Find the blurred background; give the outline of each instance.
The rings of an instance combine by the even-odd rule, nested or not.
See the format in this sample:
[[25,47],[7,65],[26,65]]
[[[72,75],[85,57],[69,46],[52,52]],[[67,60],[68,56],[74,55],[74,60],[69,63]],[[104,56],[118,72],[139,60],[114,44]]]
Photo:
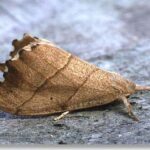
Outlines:
[[[13,49],[11,43],[13,39],[21,39],[24,33],[28,33],[34,36],[47,39],[57,44],[61,47],[87,61],[105,69],[117,72],[139,84],[150,85],[150,69],[149,65],[150,61],[150,0],[79,0],[0,0],[0,62],[4,62],[8,58],[9,52]],[[150,94],[146,93],[142,93],[130,98],[134,105],[135,112],[139,117],[141,121],[139,124],[135,124],[128,117],[118,113],[122,111],[123,108],[121,104],[111,106],[111,105],[100,111],[85,112],[81,112],[74,114],[74,118],[68,122],[60,122],[64,125],[53,126],[53,124],[49,124],[49,118],[45,118],[41,121],[40,119],[32,120],[32,118],[27,126],[27,120],[14,120],[15,117],[2,112],[0,115],[1,119],[0,128],[0,143],[58,143],[62,141],[68,143],[86,143],[90,144],[95,143],[112,143],[124,143],[128,144],[139,143],[150,143],[150,122],[149,118],[150,112],[150,102],[149,100]],[[74,119],[79,115],[81,119]],[[70,135],[66,132],[66,127],[69,131]],[[59,127],[63,129],[60,132],[58,129]],[[20,134],[16,134],[16,131],[20,131]],[[92,126],[92,130],[89,128]],[[84,125],[85,129],[82,128]]]

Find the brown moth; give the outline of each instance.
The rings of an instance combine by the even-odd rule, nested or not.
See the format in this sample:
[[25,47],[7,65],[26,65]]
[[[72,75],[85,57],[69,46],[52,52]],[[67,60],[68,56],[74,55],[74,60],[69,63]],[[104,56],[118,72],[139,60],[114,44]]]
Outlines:
[[124,102],[130,116],[137,120],[137,119],[132,112],[132,109],[127,97],[132,94],[139,90],[150,90],[150,87],[143,86],[139,86],[128,80],[124,78],[120,75],[116,73],[103,70],[78,58],[58,47],[50,42],[46,40],[41,39],[25,34],[22,40],[14,40],[13,42],[14,50],[10,53],[11,59],[7,60],[6,63],[0,65],[0,70],[4,72],[4,80],[0,84],[0,109],[7,112],[17,115],[47,115],[62,112],[66,112],[58,118],[60,118],[64,115],[71,111],[107,104],[114,101],[119,99]]

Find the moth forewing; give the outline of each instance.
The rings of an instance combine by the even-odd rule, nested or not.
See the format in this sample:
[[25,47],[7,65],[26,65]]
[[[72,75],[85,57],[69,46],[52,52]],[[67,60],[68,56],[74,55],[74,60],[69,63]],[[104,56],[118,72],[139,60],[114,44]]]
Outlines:
[[13,114],[22,115],[46,115],[53,114],[59,112],[65,112],[97,106],[107,104],[120,98],[124,103],[128,110],[129,114],[133,114],[126,97],[134,93],[139,90],[150,90],[150,87],[144,87],[138,86],[132,82],[124,78],[120,75],[116,73],[107,71],[97,67],[79,58],[60,48],[54,44],[46,40],[41,39],[26,34],[21,40],[13,40],[14,50],[10,54],[10,59],[6,61],[6,63],[0,65],[0,70],[4,72],[4,81],[0,85],[0,108],[5,111],[9,112]]

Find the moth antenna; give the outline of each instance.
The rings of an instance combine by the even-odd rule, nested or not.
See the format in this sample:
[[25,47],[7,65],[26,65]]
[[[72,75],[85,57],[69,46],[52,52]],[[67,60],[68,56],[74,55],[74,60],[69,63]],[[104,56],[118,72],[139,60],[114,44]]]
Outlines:
[[150,86],[146,86],[136,85],[136,86],[135,90],[138,91],[146,91],[146,90],[150,91]]

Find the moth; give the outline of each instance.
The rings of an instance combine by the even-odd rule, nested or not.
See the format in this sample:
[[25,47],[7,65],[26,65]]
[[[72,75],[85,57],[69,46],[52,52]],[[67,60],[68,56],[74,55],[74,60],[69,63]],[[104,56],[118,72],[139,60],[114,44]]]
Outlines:
[[127,97],[131,95],[140,90],[150,90],[150,87],[137,85],[118,74],[114,72],[107,71],[97,67],[83,60],[60,48],[54,44],[46,40],[37,38],[27,34],[25,34],[21,40],[15,40],[11,43],[14,47],[14,50],[10,52],[10,58],[4,63],[0,65],[0,69],[3,73],[4,80],[0,82],[0,109],[7,112],[17,115],[25,115],[29,116],[40,115],[49,115],[57,113],[63,113],[55,119],[59,119],[71,111],[98,106],[104,105],[112,102],[117,100],[121,100],[124,104],[127,109],[128,113],[133,119],[138,120],[136,116],[133,113],[131,105]]

